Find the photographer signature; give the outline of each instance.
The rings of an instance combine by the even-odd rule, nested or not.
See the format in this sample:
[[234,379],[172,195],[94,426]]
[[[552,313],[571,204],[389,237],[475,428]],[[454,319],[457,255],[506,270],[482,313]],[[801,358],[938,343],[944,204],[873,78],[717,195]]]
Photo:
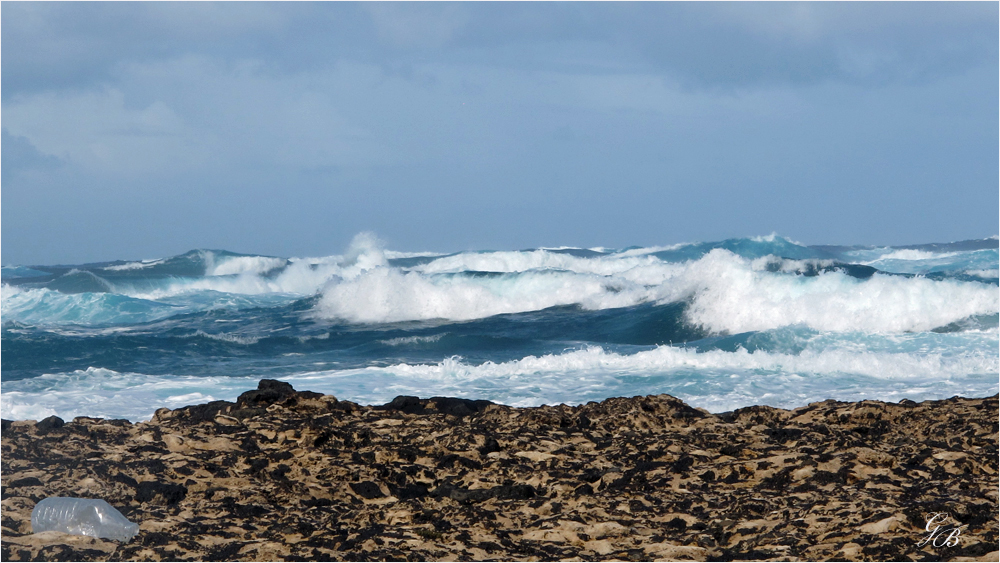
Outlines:
[[953,547],[958,545],[961,531],[967,525],[962,525],[950,528],[944,527],[944,523],[948,521],[950,517],[948,513],[935,513],[929,514],[925,530],[930,533],[918,543],[916,547],[922,547],[929,544],[935,547]]

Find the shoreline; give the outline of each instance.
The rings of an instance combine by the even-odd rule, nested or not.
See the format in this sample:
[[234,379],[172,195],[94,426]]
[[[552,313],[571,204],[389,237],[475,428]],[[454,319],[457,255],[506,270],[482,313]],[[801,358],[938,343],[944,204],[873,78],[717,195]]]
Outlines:
[[[40,421],[2,421],[2,555],[4,560],[384,560],[389,559],[580,560],[998,560],[998,400],[995,396],[898,403],[825,401],[790,410],[759,406],[713,414],[666,395],[609,399],[577,406],[512,407],[469,399],[400,397],[382,406],[362,406],[264,379],[256,390],[243,393],[236,402],[220,401],[157,412],[150,421],[137,423],[79,417],[67,423],[53,417]],[[141,527],[138,535],[127,544],[51,532],[31,534],[30,511],[37,501],[50,496],[102,497]],[[953,545],[918,545],[927,535],[927,514],[946,513],[951,520],[942,529],[963,526]]]

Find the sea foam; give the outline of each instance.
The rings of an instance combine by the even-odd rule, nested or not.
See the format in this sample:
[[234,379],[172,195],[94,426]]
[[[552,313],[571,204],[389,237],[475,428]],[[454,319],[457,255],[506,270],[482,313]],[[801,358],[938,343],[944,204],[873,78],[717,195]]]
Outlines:
[[[859,349],[848,342],[811,346],[797,354],[745,350],[700,352],[692,348],[661,346],[632,354],[615,353],[598,346],[502,362],[469,363],[455,356],[432,364],[401,364],[357,369],[312,371],[280,377],[298,389],[321,392],[364,404],[383,404],[398,395],[441,395],[480,398],[517,406],[564,403],[575,404],[616,396],[668,393],[715,412],[757,404],[789,408],[829,398],[852,400],[876,397],[886,400],[943,398],[955,395],[982,396],[995,392],[998,363],[996,329],[991,329],[955,348],[948,335],[937,335],[933,343],[918,335],[887,337],[875,351]],[[171,408],[213,400],[234,400],[241,392],[256,387],[256,376],[209,377],[157,376],[92,368],[85,370],[5,383],[2,404],[3,418],[38,419],[54,414],[66,419],[81,415],[148,419],[156,409],[165,406]]]
[[[328,283],[316,308],[317,316],[368,323],[434,319],[466,320],[574,304],[589,310],[627,307],[649,302],[664,304],[680,301],[690,302],[687,314],[689,322],[718,333],[737,333],[800,324],[817,330],[891,332],[929,330],[972,316],[998,313],[1000,302],[995,287],[968,282],[882,275],[860,280],[838,271],[826,271],[812,277],[765,270],[767,259],[750,260],[723,249],[714,249],[699,259],[682,263],[663,263],[651,257],[619,259],[605,258],[583,259],[540,251],[495,256],[467,254],[442,258],[410,271],[382,266]],[[500,276],[463,275],[456,272],[481,271],[511,272]]]

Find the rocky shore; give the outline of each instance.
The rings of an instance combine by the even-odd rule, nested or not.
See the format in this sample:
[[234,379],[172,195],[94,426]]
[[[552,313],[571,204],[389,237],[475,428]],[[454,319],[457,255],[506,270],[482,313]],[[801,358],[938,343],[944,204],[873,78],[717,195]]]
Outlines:
[[[825,401],[791,411],[757,406],[713,416],[666,395],[616,399],[574,407],[517,408],[461,399],[401,397],[384,406],[366,407],[266,380],[233,403],[221,401],[173,410],[160,409],[149,423],[80,418],[2,422],[2,560],[205,560],[854,560],[883,561],[998,560],[998,397],[903,403]],[[139,534],[128,544],[51,532],[31,534],[30,513],[36,502],[50,496],[103,498],[140,526]],[[936,513],[939,530],[931,539],[927,520]]]

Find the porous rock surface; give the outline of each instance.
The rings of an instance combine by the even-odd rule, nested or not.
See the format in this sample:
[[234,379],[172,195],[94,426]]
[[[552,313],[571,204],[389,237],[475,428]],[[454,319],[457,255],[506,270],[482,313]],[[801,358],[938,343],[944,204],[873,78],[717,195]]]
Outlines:
[[[382,407],[364,407],[268,380],[233,403],[221,401],[169,411],[163,408],[147,423],[82,418],[66,423],[54,417],[41,421],[2,421],[2,560],[711,560],[998,560],[998,397],[902,403],[824,401],[791,411],[759,406],[714,416],[666,395],[615,399],[574,407],[515,408],[463,399],[401,397]],[[31,534],[30,514],[35,502],[49,496],[102,497],[141,527],[130,543],[48,532]],[[927,516],[947,512],[946,529],[964,525],[954,544],[924,542]]]

